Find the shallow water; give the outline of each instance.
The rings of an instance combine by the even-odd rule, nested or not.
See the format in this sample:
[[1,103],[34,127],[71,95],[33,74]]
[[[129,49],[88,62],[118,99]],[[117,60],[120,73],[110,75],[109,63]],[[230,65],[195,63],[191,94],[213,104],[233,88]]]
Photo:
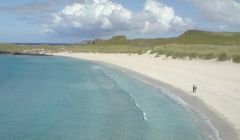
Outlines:
[[17,56],[2,55],[0,58],[0,139],[7,140],[44,140],[48,139],[55,140],[143,140],[202,140],[204,139],[200,131],[191,118],[180,106],[159,92],[162,92],[127,75],[120,71],[90,62],[60,57]]

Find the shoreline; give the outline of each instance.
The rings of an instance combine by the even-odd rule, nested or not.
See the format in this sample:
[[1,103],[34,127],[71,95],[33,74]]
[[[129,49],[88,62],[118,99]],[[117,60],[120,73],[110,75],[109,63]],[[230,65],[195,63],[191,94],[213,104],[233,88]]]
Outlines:
[[[180,88],[172,84],[168,84],[166,81],[162,81],[158,79],[150,77],[149,75],[143,74],[130,68],[121,66],[117,63],[109,62],[103,59],[99,59],[102,57],[92,58],[91,57],[95,55],[90,53],[88,57],[87,55],[89,54],[81,53],[75,53],[71,54],[65,53],[58,53],[52,55],[70,57],[80,59],[92,61],[105,65],[109,66],[113,66],[113,67],[122,71],[125,71],[127,74],[132,75],[137,79],[148,84],[149,84],[154,87],[162,87],[163,89],[167,89],[170,93],[181,98],[189,104],[198,110],[203,114],[206,115],[213,125],[219,132],[220,137],[225,140],[231,139],[232,140],[237,140],[239,137],[239,133],[236,128],[232,124],[229,120],[213,108],[207,104],[202,99],[197,96],[193,96],[188,93]],[[218,135],[218,132],[214,132],[217,134],[214,135]],[[139,56],[135,56],[133,57],[137,57]],[[185,60],[183,61],[187,61],[189,60]],[[204,129],[204,125],[203,128],[201,129]],[[131,58],[131,56],[128,57]]]
[[30,53],[26,52],[14,52],[4,51],[0,51],[0,55],[21,55],[34,56],[53,56],[51,54],[45,53],[34,53],[28,52]]
[[[158,89],[166,96],[171,100],[182,107],[186,112],[186,108],[184,107],[186,103],[192,107],[191,109],[196,109],[195,111],[198,113],[202,113],[195,116],[190,116],[190,114],[188,114],[191,118],[196,117],[198,117],[198,121],[206,121],[210,120],[210,124],[205,124],[209,122],[203,122],[202,126],[201,126],[195,122],[195,123],[203,132],[207,131],[202,129],[207,129],[215,133],[214,136],[216,136],[214,140],[238,140],[238,136],[236,131],[232,125],[225,119],[219,116],[222,116],[216,112],[211,111],[207,105],[205,104],[200,100],[194,96],[190,96],[180,89],[177,88],[171,85],[158,80],[153,79],[149,77],[131,70],[116,65],[98,61],[91,61],[105,66],[114,69],[118,70],[134,78],[135,79],[140,81],[148,85]],[[180,97],[180,101],[181,103],[178,102],[179,100],[174,98],[176,97]],[[196,113],[190,111],[186,113]],[[182,99],[184,102],[183,104],[181,101]],[[217,133],[215,130],[212,129],[217,129]],[[198,116],[200,115],[205,115],[203,116]],[[199,118],[200,117],[205,117],[203,118]],[[208,119],[206,120],[203,119]],[[209,127],[214,127],[212,128]]]

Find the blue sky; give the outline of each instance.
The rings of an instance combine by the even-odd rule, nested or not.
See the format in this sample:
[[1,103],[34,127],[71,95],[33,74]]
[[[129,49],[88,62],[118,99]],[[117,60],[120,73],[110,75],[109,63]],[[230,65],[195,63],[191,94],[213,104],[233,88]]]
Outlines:
[[0,3],[0,15],[1,19],[0,24],[0,42],[32,42],[65,43],[79,42],[83,40],[98,38],[108,38],[115,35],[123,34],[131,38],[141,38],[145,37],[149,38],[162,37],[169,37],[178,35],[190,29],[195,29],[217,31],[229,31],[240,32],[240,0],[170,0],[12,0]]

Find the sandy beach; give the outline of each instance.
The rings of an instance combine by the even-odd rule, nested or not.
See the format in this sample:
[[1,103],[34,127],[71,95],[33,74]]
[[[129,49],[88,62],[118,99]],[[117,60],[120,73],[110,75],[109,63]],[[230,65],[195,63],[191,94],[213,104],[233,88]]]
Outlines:
[[[88,60],[95,61],[103,62],[116,65],[133,71],[135,72],[170,85],[182,91],[189,97],[197,98],[206,105],[208,109],[218,115],[222,119],[226,120],[236,131],[238,134],[238,138],[240,138],[240,120],[239,122],[240,114],[240,73],[239,75],[240,68],[240,64],[236,64],[228,61],[226,62],[217,62],[214,60],[205,61],[203,60],[183,60],[167,58],[163,56],[157,58],[153,55],[147,54],[140,55],[134,54],[113,54],[91,53],[59,53],[54,55],[71,57]],[[197,85],[198,89],[196,94],[192,94],[192,88],[193,84]],[[225,131],[223,127],[221,131]]]

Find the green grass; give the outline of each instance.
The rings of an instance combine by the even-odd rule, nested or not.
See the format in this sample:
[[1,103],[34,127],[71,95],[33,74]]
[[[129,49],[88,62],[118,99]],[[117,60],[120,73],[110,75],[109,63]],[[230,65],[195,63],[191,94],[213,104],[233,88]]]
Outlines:
[[222,52],[217,55],[217,59],[220,61],[227,61],[225,60],[229,59],[228,54],[227,52]]
[[166,55],[167,57],[178,58],[183,59],[187,57],[190,59],[198,58],[201,59],[207,60],[215,58],[220,61],[230,60],[234,56],[237,58],[238,55],[236,54],[240,54],[240,47],[238,46],[234,46],[216,45],[203,45],[205,44],[199,45],[194,44],[192,45],[181,45],[174,44],[170,45],[165,45],[154,47],[151,52],[152,54],[155,53],[158,55]]
[[209,32],[203,31],[191,30],[186,32],[178,37],[172,38],[144,39],[134,39],[130,40],[123,36],[115,36],[110,39],[106,40],[97,39],[89,42],[85,44],[76,44],[72,46],[59,46],[55,47],[49,46],[18,46],[11,44],[0,44],[0,51],[17,52],[26,52],[26,51],[38,53],[43,51],[48,52],[62,52],[66,51],[73,52],[84,52],[115,53],[134,53],[140,55],[147,52],[147,51],[151,50],[150,54],[156,54],[156,58],[161,55],[166,55],[167,57],[171,57],[175,59],[187,59],[185,58],[194,59],[202,59],[207,60],[212,59],[216,59],[220,61],[232,60],[233,62],[240,63],[240,33],[222,32]]
[[240,54],[233,54],[232,57],[233,62],[238,63],[240,63]]
[[165,38],[145,39],[135,39],[129,40],[124,36],[116,36],[108,40],[100,40],[95,42],[96,45],[106,46],[109,45],[122,45],[141,46],[146,46],[153,47],[161,45],[172,44],[179,44],[190,45],[199,44],[218,45],[240,45],[240,33],[238,32],[214,32],[202,31],[194,30],[190,30],[177,37],[171,38]]
[[65,48],[68,50],[72,52],[92,52],[109,53],[135,53],[140,54],[144,53],[151,48],[147,47],[141,47],[126,45],[106,45],[108,46],[100,45],[82,45],[84,46],[67,47]]

